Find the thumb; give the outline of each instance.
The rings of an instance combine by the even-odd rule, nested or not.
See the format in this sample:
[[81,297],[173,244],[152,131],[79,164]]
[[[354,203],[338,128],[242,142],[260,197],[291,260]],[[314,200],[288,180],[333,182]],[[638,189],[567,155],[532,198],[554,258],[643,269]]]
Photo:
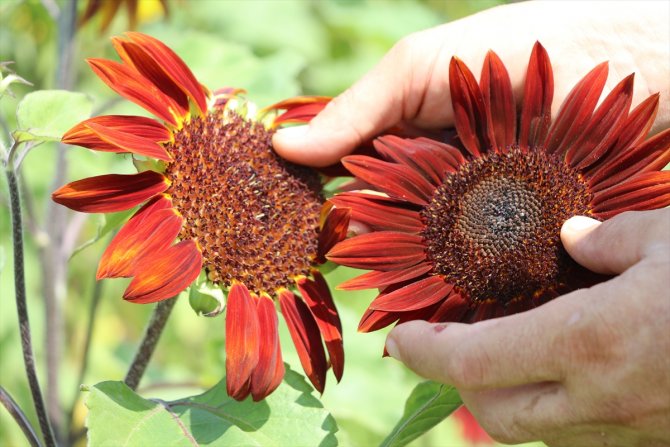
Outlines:
[[664,251],[670,243],[670,209],[638,212],[626,212],[616,216],[602,223],[590,218],[582,216],[574,217],[565,222],[561,230],[561,239],[570,256],[581,265],[595,272],[606,274],[619,274],[638,262],[656,248],[665,246]]

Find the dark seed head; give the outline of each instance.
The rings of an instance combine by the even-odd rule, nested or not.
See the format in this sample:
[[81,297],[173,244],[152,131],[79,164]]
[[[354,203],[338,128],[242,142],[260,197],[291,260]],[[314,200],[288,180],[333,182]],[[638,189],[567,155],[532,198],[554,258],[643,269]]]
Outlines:
[[274,294],[277,289],[290,286],[297,275],[307,275],[317,256],[317,239],[319,228],[319,215],[322,202],[320,178],[315,172],[284,161],[275,154],[271,145],[271,133],[262,124],[245,120],[234,112],[218,110],[192,120],[176,133],[174,142],[167,147],[175,160],[167,165],[166,174],[172,181],[170,191],[173,204],[181,213],[185,220],[180,237],[196,239],[202,250],[204,263],[209,279],[228,288],[234,281],[242,282],[253,292]]
[[574,264],[560,243],[560,229],[564,221],[573,215],[589,213],[590,194],[586,183],[560,159],[536,150],[525,153],[516,147],[503,154],[490,154],[464,164],[456,173],[450,174],[436,191],[431,202],[421,213],[425,226],[423,236],[434,273],[441,275],[473,301],[496,300],[504,304],[519,298],[530,298],[560,290]]

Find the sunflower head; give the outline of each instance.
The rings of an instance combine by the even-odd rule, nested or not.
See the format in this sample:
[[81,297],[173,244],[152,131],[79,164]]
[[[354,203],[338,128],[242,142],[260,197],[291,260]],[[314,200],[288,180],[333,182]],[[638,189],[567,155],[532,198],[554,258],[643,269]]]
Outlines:
[[325,261],[324,254],[345,235],[349,212],[335,209],[322,217],[322,178],[318,172],[285,161],[274,153],[270,140],[277,126],[310,120],[329,100],[320,96],[289,99],[256,113],[256,107],[245,100],[240,89],[226,88],[212,92],[199,83],[185,63],[162,42],[143,34],[131,33],[112,40],[122,62],[99,59],[88,60],[95,73],[116,92],[154,114],[160,121],[138,116],[97,116],[78,124],[63,137],[63,142],[95,150],[129,154],[142,171],[133,175],[108,174],[72,182],[53,193],[53,200],[74,210],[86,212],[114,212],[140,207],[120,230],[101,257],[97,278],[133,277],[123,296],[128,302],[149,303],[174,297],[193,283],[204,269],[207,281],[228,291],[226,322],[226,360],[228,393],[238,400],[250,395],[258,401],[274,390],[282,380],[284,370],[279,343],[275,305],[278,301],[307,375],[318,390],[323,391],[326,371],[331,365],[338,381],[342,375],[344,359],[340,321],[326,282],[316,268]]
[[381,293],[370,305],[358,328],[363,331],[375,330],[393,323],[417,319],[432,321],[474,321],[506,315],[535,307],[559,295],[604,279],[573,262],[559,241],[562,222],[575,215],[587,215],[603,221],[624,211],[656,209],[670,204],[670,172],[661,170],[670,160],[670,129],[647,139],[658,108],[658,94],[650,96],[632,111],[633,74],[623,79],[596,107],[607,77],[607,63],[596,66],[570,92],[556,117],[552,118],[553,76],[549,57],[539,42],[533,49],[528,66],[521,112],[518,117],[512,87],[506,68],[494,52],[487,53],[479,83],[463,61],[453,57],[449,69],[449,82],[458,139],[454,145],[427,138],[402,138],[388,134],[373,141],[378,156],[348,156],[342,162],[369,189],[339,194],[330,200],[337,209],[350,209],[352,218],[370,231],[338,243],[326,257],[340,264],[372,271],[339,285],[343,289],[381,288]]

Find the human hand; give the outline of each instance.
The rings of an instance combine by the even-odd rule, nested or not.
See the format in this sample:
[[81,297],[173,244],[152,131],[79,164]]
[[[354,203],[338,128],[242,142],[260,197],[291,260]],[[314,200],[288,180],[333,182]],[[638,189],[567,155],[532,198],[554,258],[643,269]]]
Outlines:
[[291,161],[319,167],[330,165],[370,138],[399,123],[425,128],[443,128],[454,124],[448,80],[448,68],[451,57],[457,55],[468,67],[481,67],[487,50],[493,49],[507,66],[517,98],[521,97],[529,51],[535,41],[540,41],[552,58],[555,84],[553,107],[554,114],[576,82],[597,64],[609,60],[611,72],[604,91],[609,90],[628,74],[636,72],[633,106],[653,93],[660,92],[661,101],[653,133],[670,126],[670,4],[666,2],[583,2],[569,6],[561,2],[537,2],[533,1],[496,7],[466,18],[411,35],[398,42],[376,67],[357,83],[332,101],[309,125],[283,129],[274,134],[273,144],[278,153]]
[[402,361],[422,376],[456,386],[464,402],[487,432],[495,439],[509,444],[540,439],[551,446],[670,446],[670,208],[652,211],[623,213],[603,223],[583,217],[570,218],[563,226],[561,235],[564,246],[576,261],[595,272],[620,275],[606,282],[567,294],[531,311],[468,325],[459,323],[431,324],[417,320],[400,325],[389,334],[386,347],[390,355]]

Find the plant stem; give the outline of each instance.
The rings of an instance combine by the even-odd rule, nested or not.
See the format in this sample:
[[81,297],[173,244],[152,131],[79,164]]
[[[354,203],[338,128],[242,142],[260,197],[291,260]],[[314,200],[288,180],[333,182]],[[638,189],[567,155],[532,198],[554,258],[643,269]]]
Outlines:
[[11,214],[12,219],[14,262],[15,295],[24,363],[33,400],[39,423],[47,447],[55,446],[55,438],[50,424],[36,372],[27,307],[25,279],[25,273],[23,243],[23,232],[21,212],[20,196],[17,178],[12,166],[12,160],[10,159],[6,169],[10,199]]
[[38,437],[27,418],[19,406],[2,386],[0,386],[0,401],[14,419],[21,429],[32,447],[41,447],[42,445]]
[[124,381],[131,389],[136,390],[154,351],[167,320],[177,300],[174,297],[169,299],[162,301],[157,304],[145,329],[145,332],[141,344],[125,377]]

